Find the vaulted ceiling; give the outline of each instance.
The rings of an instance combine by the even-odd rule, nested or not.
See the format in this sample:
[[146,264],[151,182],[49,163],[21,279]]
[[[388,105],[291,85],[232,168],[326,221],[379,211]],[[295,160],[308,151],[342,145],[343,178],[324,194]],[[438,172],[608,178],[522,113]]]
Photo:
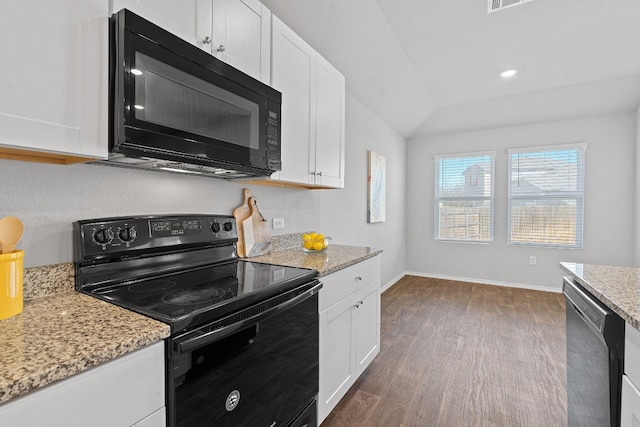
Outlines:
[[[487,14],[487,0],[261,0],[268,8],[346,75],[347,91],[405,137],[525,124],[534,122],[575,118],[592,115],[634,111],[640,103],[640,0],[536,0]],[[501,78],[498,73],[508,68],[517,68],[520,72],[510,79]]]

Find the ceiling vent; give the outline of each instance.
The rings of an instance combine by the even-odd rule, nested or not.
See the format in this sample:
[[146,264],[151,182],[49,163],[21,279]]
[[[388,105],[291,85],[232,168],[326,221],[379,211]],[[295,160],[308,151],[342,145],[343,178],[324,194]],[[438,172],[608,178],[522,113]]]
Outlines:
[[488,8],[488,13],[490,13],[505,9],[510,7],[515,6],[529,2],[534,0],[487,0]]

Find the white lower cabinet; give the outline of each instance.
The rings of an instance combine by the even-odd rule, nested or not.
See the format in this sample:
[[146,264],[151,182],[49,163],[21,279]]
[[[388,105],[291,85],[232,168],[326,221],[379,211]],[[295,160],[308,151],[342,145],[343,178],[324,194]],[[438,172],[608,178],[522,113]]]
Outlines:
[[640,331],[634,328],[630,323],[625,324],[625,351],[624,372],[622,388],[621,427],[640,427]]
[[164,407],[163,407],[135,424],[131,427],[166,427],[166,411]]
[[622,390],[621,427],[640,427],[640,391],[632,384],[627,375],[623,376]]
[[320,292],[320,350],[318,419],[321,423],[355,382],[359,375],[363,372],[380,350],[380,255],[322,278],[323,288]]
[[155,427],[164,427],[166,423],[165,417],[164,342],[159,342],[40,389],[0,405],[0,424],[15,427]]

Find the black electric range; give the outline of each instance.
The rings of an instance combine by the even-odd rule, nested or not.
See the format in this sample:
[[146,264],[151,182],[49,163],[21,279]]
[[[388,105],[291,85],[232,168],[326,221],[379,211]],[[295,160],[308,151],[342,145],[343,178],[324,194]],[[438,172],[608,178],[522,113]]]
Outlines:
[[[315,400],[318,384],[318,327],[317,294],[321,286],[315,270],[257,263],[237,258],[235,248],[237,234],[235,218],[227,215],[164,215],[154,216],[102,218],[74,222],[74,259],[76,270],[76,288],[80,291],[166,323],[171,326],[171,335],[166,341],[167,375],[167,426],[239,425],[258,422],[268,425],[315,425]],[[203,385],[214,388],[208,399],[201,394]],[[278,359],[287,362],[275,370],[273,362]]]

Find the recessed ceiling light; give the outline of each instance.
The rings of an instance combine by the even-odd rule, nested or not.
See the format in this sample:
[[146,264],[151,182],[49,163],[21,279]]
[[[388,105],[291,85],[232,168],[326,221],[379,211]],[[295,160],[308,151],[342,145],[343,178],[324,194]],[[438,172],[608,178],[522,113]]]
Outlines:
[[516,69],[509,69],[502,71],[500,74],[501,77],[506,78],[512,77],[517,74],[518,70]]

